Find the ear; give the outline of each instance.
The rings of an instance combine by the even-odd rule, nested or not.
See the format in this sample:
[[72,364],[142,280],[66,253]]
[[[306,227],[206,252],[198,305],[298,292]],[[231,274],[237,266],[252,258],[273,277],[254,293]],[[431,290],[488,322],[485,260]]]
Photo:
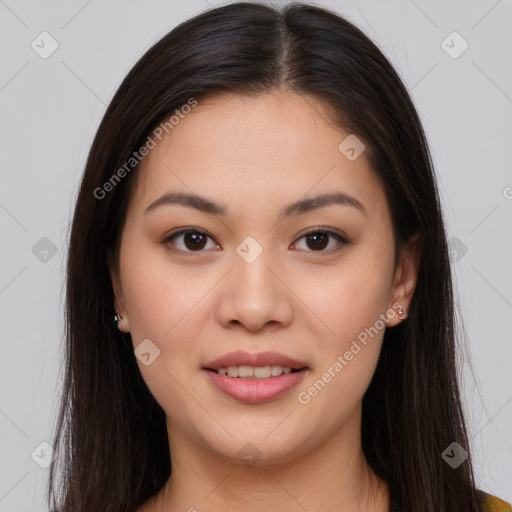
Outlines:
[[[415,233],[403,246],[400,250],[394,276],[392,288],[390,292],[389,302],[389,308],[396,312],[399,305],[408,312],[417,281],[423,246],[423,241],[420,233]],[[389,327],[393,327],[402,321],[396,313],[393,317],[388,319],[387,324]]]
[[129,333],[129,322],[125,305],[124,297],[121,286],[119,271],[117,265],[115,264],[113,255],[111,251],[108,251],[107,256],[107,263],[114,293],[114,309],[121,318],[118,323],[118,327],[122,332]]

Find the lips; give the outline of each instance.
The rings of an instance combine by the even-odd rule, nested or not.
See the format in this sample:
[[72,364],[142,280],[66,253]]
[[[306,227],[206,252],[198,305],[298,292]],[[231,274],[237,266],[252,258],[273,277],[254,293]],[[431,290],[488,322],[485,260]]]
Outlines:
[[307,367],[306,363],[294,359],[288,356],[272,351],[263,352],[252,354],[246,351],[234,351],[226,354],[203,365],[204,369],[216,371],[222,368],[245,366],[260,367],[277,365],[278,366],[293,368],[291,370],[299,370]]
[[205,376],[217,391],[235,401],[250,404],[262,404],[280,398],[288,393],[303,380],[308,371],[307,369],[297,370],[291,373],[266,379],[252,379],[234,378],[217,374],[215,371],[203,370]]
[[254,354],[244,351],[236,351],[224,355],[205,364],[202,369],[205,375],[217,390],[236,401],[251,404],[259,404],[271,401],[283,396],[302,381],[309,369],[305,363],[276,352],[262,352]]

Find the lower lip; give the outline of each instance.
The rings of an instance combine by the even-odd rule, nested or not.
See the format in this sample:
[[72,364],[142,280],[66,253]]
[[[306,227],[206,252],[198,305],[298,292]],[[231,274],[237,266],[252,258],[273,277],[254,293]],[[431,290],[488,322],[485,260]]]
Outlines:
[[256,379],[234,378],[227,376],[220,375],[215,372],[204,369],[214,386],[223,393],[241,402],[258,404],[270,401],[283,395],[302,380],[306,373],[307,368],[276,377],[265,379]]

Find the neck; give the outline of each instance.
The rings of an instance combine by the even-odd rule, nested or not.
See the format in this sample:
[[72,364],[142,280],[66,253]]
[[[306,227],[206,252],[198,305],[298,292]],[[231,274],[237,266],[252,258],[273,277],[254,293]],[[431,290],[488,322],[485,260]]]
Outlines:
[[202,448],[178,431],[168,428],[171,450],[172,474],[160,492],[143,506],[138,512],[195,512],[232,511],[265,512],[278,509],[282,512],[312,511],[319,510],[326,512],[389,512],[389,492],[386,483],[373,472],[366,462],[361,447],[359,430],[346,425],[325,442],[295,457],[291,454],[288,460],[277,463],[264,463],[264,458],[252,466],[229,460]]

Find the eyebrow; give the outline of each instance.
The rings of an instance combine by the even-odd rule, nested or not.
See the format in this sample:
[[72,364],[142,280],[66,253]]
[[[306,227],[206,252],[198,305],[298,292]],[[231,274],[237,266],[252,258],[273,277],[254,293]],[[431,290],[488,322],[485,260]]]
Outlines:
[[[280,211],[279,220],[293,215],[304,214],[322,208],[333,205],[345,205],[353,207],[360,211],[366,216],[366,211],[362,203],[353,197],[341,192],[332,192],[318,195],[314,197],[300,200],[286,206]],[[226,206],[215,202],[205,197],[194,194],[179,192],[167,192],[147,207],[144,213],[145,214],[163,206],[176,205],[195,209],[205,213],[224,217],[228,216],[228,210]]]

